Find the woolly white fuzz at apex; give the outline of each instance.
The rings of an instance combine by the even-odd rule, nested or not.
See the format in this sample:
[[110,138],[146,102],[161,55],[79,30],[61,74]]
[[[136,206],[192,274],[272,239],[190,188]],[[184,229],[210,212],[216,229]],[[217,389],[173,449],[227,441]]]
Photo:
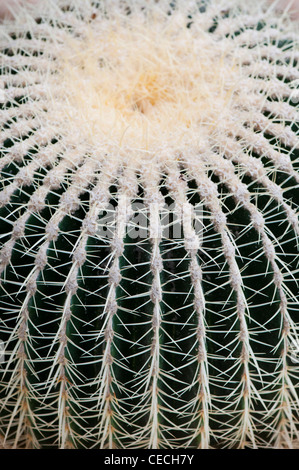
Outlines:
[[[299,434],[298,203],[298,101],[299,66],[298,26],[285,11],[278,14],[267,1],[165,0],[51,0],[20,7],[0,24],[0,345],[0,439],[2,447],[31,448],[293,448],[298,444]],[[180,225],[180,236],[173,236],[176,223]]]

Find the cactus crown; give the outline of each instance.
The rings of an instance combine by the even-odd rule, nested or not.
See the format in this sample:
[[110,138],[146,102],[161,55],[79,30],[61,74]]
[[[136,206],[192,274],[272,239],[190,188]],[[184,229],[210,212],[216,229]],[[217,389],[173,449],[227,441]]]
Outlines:
[[[113,154],[120,153],[125,162],[135,159],[135,163],[141,159],[170,158],[170,152],[174,155],[197,152],[199,144],[203,145],[209,135],[219,128],[219,122],[226,122],[226,114],[232,114],[232,108],[239,111],[239,103],[234,100],[237,90],[244,86],[240,65],[235,57],[234,42],[230,41],[222,48],[196,22],[202,15],[193,13],[196,31],[186,28],[186,11],[174,11],[170,16],[159,6],[149,8],[146,15],[140,13],[138,6],[127,16],[118,4],[109,6],[109,18],[98,15],[79,38],[70,37],[69,31],[62,30],[55,46],[55,68],[58,73],[51,75],[48,87],[50,93],[56,94],[53,104],[53,126],[57,125],[57,103],[61,111],[60,120],[70,127],[69,135],[77,134],[76,129],[80,128],[82,137],[98,150],[101,141],[102,150]],[[104,45],[97,53],[99,43]]]
[[13,21],[4,22],[0,31],[1,171],[0,211],[1,229],[0,266],[0,338],[4,347],[0,367],[0,436],[5,446],[114,447],[291,447],[298,436],[298,267],[298,89],[298,33],[285,14],[278,17],[260,1],[188,1],[120,0],[106,1],[52,0],[31,10],[22,10]]

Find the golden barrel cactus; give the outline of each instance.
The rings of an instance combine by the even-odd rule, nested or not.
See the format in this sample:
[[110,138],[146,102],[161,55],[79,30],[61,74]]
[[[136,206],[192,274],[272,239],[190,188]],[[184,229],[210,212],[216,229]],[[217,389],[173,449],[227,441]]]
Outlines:
[[17,447],[160,448],[291,447],[298,436],[299,387],[298,296],[298,105],[299,57],[297,25],[286,14],[276,15],[266,2],[230,0],[111,0],[49,0],[19,10],[14,19],[6,19],[0,27],[0,120],[1,124],[0,259],[0,432],[3,445]]

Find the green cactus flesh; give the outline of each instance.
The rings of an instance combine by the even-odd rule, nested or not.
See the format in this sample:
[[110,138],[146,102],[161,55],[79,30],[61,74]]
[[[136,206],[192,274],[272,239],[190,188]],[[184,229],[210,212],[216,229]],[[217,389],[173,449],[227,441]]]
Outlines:
[[130,1],[52,0],[18,12],[13,20],[5,20],[0,27],[0,119],[1,123],[0,260],[0,436],[3,447],[174,448],[196,448],[293,447],[299,430],[298,207],[298,32],[286,14],[278,17],[269,5],[256,1]]

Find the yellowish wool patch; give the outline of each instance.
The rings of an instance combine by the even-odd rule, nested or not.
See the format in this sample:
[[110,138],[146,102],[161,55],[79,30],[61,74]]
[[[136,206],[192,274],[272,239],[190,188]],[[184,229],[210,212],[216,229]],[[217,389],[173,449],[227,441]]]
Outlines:
[[231,114],[234,94],[240,81],[240,69],[236,64],[231,43],[222,41],[222,47],[204,31],[186,28],[186,17],[175,13],[172,17],[150,18],[130,17],[113,21],[102,18],[93,22],[84,37],[76,38],[65,32],[65,37],[56,54],[57,74],[49,77],[51,91],[55,93],[55,107],[53,114],[57,122],[57,98],[60,103],[60,119],[69,132],[77,136],[79,128],[82,137],[105,151],[123,152],[126,159],[139,159],[141,154],[150,156],[167,153],[193,151],[220,126],[226,115]]

